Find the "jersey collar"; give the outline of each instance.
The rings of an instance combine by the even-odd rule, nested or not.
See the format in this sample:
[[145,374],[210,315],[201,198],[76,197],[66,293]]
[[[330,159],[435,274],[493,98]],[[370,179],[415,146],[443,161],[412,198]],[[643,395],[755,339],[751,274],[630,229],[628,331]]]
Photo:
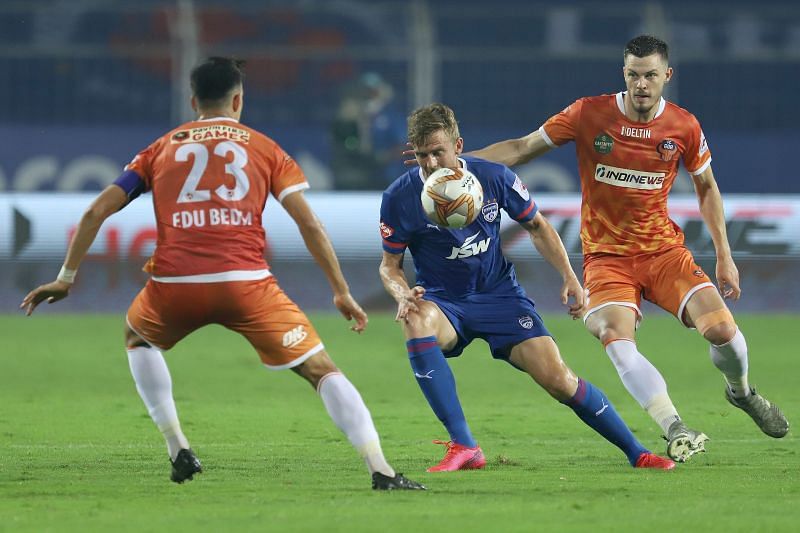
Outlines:
[[[616,102],[619,109],[622,114],[625,115],[624,99],[625,91],[623,91],[616,94]],[[663,112],[666,105],[666,101],[662,95],[659,101],[658,107],[657,111],[652,120],[654,120],[660,116]]]
[[[460,167],[469,170],[467,166],[467,161],[462,158],[458,157],[460,158],[457,158],[460,164]],[[421,168],[420,166],[418,169],[418,175],[421,181],[424,183],[426,178],[425,178]]]
[[220,116],[218,117],[212,117],[201,119],[195,120],[198,122],[223,121],[230,121],[238,123],[239,121],[231,117],[226,117]]

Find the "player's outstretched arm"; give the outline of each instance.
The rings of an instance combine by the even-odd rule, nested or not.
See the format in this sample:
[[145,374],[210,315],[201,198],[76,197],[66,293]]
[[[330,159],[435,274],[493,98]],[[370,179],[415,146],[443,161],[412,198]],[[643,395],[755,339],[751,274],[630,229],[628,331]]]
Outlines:
[[324,273],[334,293],[333,302],[342,315],[349,321],[355,319],[355,324],[350,329],[359,333],[366,328],[368,321],[367,315],[350,293],[349,287],[343,275],[339,262],[329,238],[321,222],[308,204],[302,191],[297,191],[286,196],[282,201],[282,205],[297,225],[307,248]]
[[563,281],[561,293],[561,300],[563,304],[568,306],[568,312],[573,319],[581,318],[585,312],[586,300],[585,293],[569,261],[568,255],[558,234],[549,222],[541,213],[537,212],[533,219],[521,225],[529,232],[533,244],[546,261],[557,270],[562,277]]
[[406,320],[409,313],[418,311],[417,303],[425,293],[425,289],[421,286],[409,287],[402,266],[404,254],[396,254],[388,253],[384,251],[381,264],[379,268],[379,273],[384,286],[387,291],[395,300],[398,304],[398,310],[394,321]]
[[502,141],[472,152],[468,152],[469,155],[500,163],[510,167],[527,162],[538,157],[551,150],[551,148],[546,142],[540,131],[538,129],[523,137]]
[[25,309],[26,315],[30,316],[38,305],[46,299],[49,303],[54,303],[66,297],[74,281],[75,274],[103,223],[108,217],[122,208],[128,201],[127,195],[123,189],[116,185],[111,185],[99,194],[83,215],[68,248],[67,254],[61,271],[56,280],[38,287],[29,293],[23,300],[20,307]]
[[705,222],[715,247],[716,253],[716,277],[719,289],[724,298],[736,300],[740,297],[741,293],[738,270],[733,259],[727,236],[725,218],[722,198],[711,168],[709,165],[704,171],[699,174],[692,176],[701,214]]
[[[465,154],[500,163],[510,167],[525,163],[542,155],[552,149],[546,142],[538,129],[521,138],[505,140]],[[413,148],[409,148],[402,153],[407,159],[403,161],[406,166],[413,166],[418,164],[415,158],[415,152]]]

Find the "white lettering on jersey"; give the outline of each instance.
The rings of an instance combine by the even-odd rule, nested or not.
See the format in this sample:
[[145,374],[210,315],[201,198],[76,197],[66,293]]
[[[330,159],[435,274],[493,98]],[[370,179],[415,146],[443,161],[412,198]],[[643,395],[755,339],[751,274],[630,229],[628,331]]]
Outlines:
[[253,225],[253,214],[250,212],[244,212],[238,209],[232,208],[207,208],[209,209],[185,210],[172,213],[172,223],[173,227],[178,228],[203,227],[207,225],[212,226],[248,226]]
[[656,190],[662,188],[666,174],[662,173],[655,173],[629,169],[614,167],[602,164],[597,164],[595,174],[595,180],[601,182],[620,187],[631,188],[643,190]]
[[644,128],[634,128],[622,125],[620,134],[623,136],[648,139],[652,137],[651,130]]
[[300,325],[286,332],[283,336],[282,343],[283,347],[290,348],[294,347],[301,343],[307,337],[307,333],[304,329],[304,325]]
[[487,251],[492,237],[487,238],[476,243],[472,242],[480,235],[480,231],[472,236],[468,237],[460,247],[453,247],[450,255],[445,259],[460,259],[474,256]]

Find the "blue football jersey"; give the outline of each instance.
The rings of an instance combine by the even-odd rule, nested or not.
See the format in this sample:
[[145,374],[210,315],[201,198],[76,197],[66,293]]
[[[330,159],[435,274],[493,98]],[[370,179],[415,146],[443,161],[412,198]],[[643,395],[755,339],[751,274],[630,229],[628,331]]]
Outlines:
[[524,185],[510,169],[503,165],[472,157],[459,158],[461,165],[474,174],[483,187],[484,203],[476,220],[470,225],[457,229],[436,226],[424,213],[420,199],[425,179],[420,168],[415,167],[398,178],[385,191],[382,196],[380,229],[385,251],[396,255],[410,249],[416,271],[416,283],[430,292],[440,292],[455,297],[518,286],[513,265],[503,256],[500,239],[501,209],[518,222],[530,221],[539,210]]

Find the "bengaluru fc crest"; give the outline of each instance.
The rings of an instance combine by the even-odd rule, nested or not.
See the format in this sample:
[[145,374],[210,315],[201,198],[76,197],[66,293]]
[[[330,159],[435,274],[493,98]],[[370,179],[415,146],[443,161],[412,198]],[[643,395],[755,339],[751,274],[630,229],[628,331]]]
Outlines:
[[531,316],[526,315],[519,318],[519,323],[523,328],[528,329],[532,329],[533,325],[534,325],[533,320]]
[[490,223],[494,221],[497,217],[499,210],[498,203],[494,200],[483,205],[481,209],[482,214],[485,220]]

